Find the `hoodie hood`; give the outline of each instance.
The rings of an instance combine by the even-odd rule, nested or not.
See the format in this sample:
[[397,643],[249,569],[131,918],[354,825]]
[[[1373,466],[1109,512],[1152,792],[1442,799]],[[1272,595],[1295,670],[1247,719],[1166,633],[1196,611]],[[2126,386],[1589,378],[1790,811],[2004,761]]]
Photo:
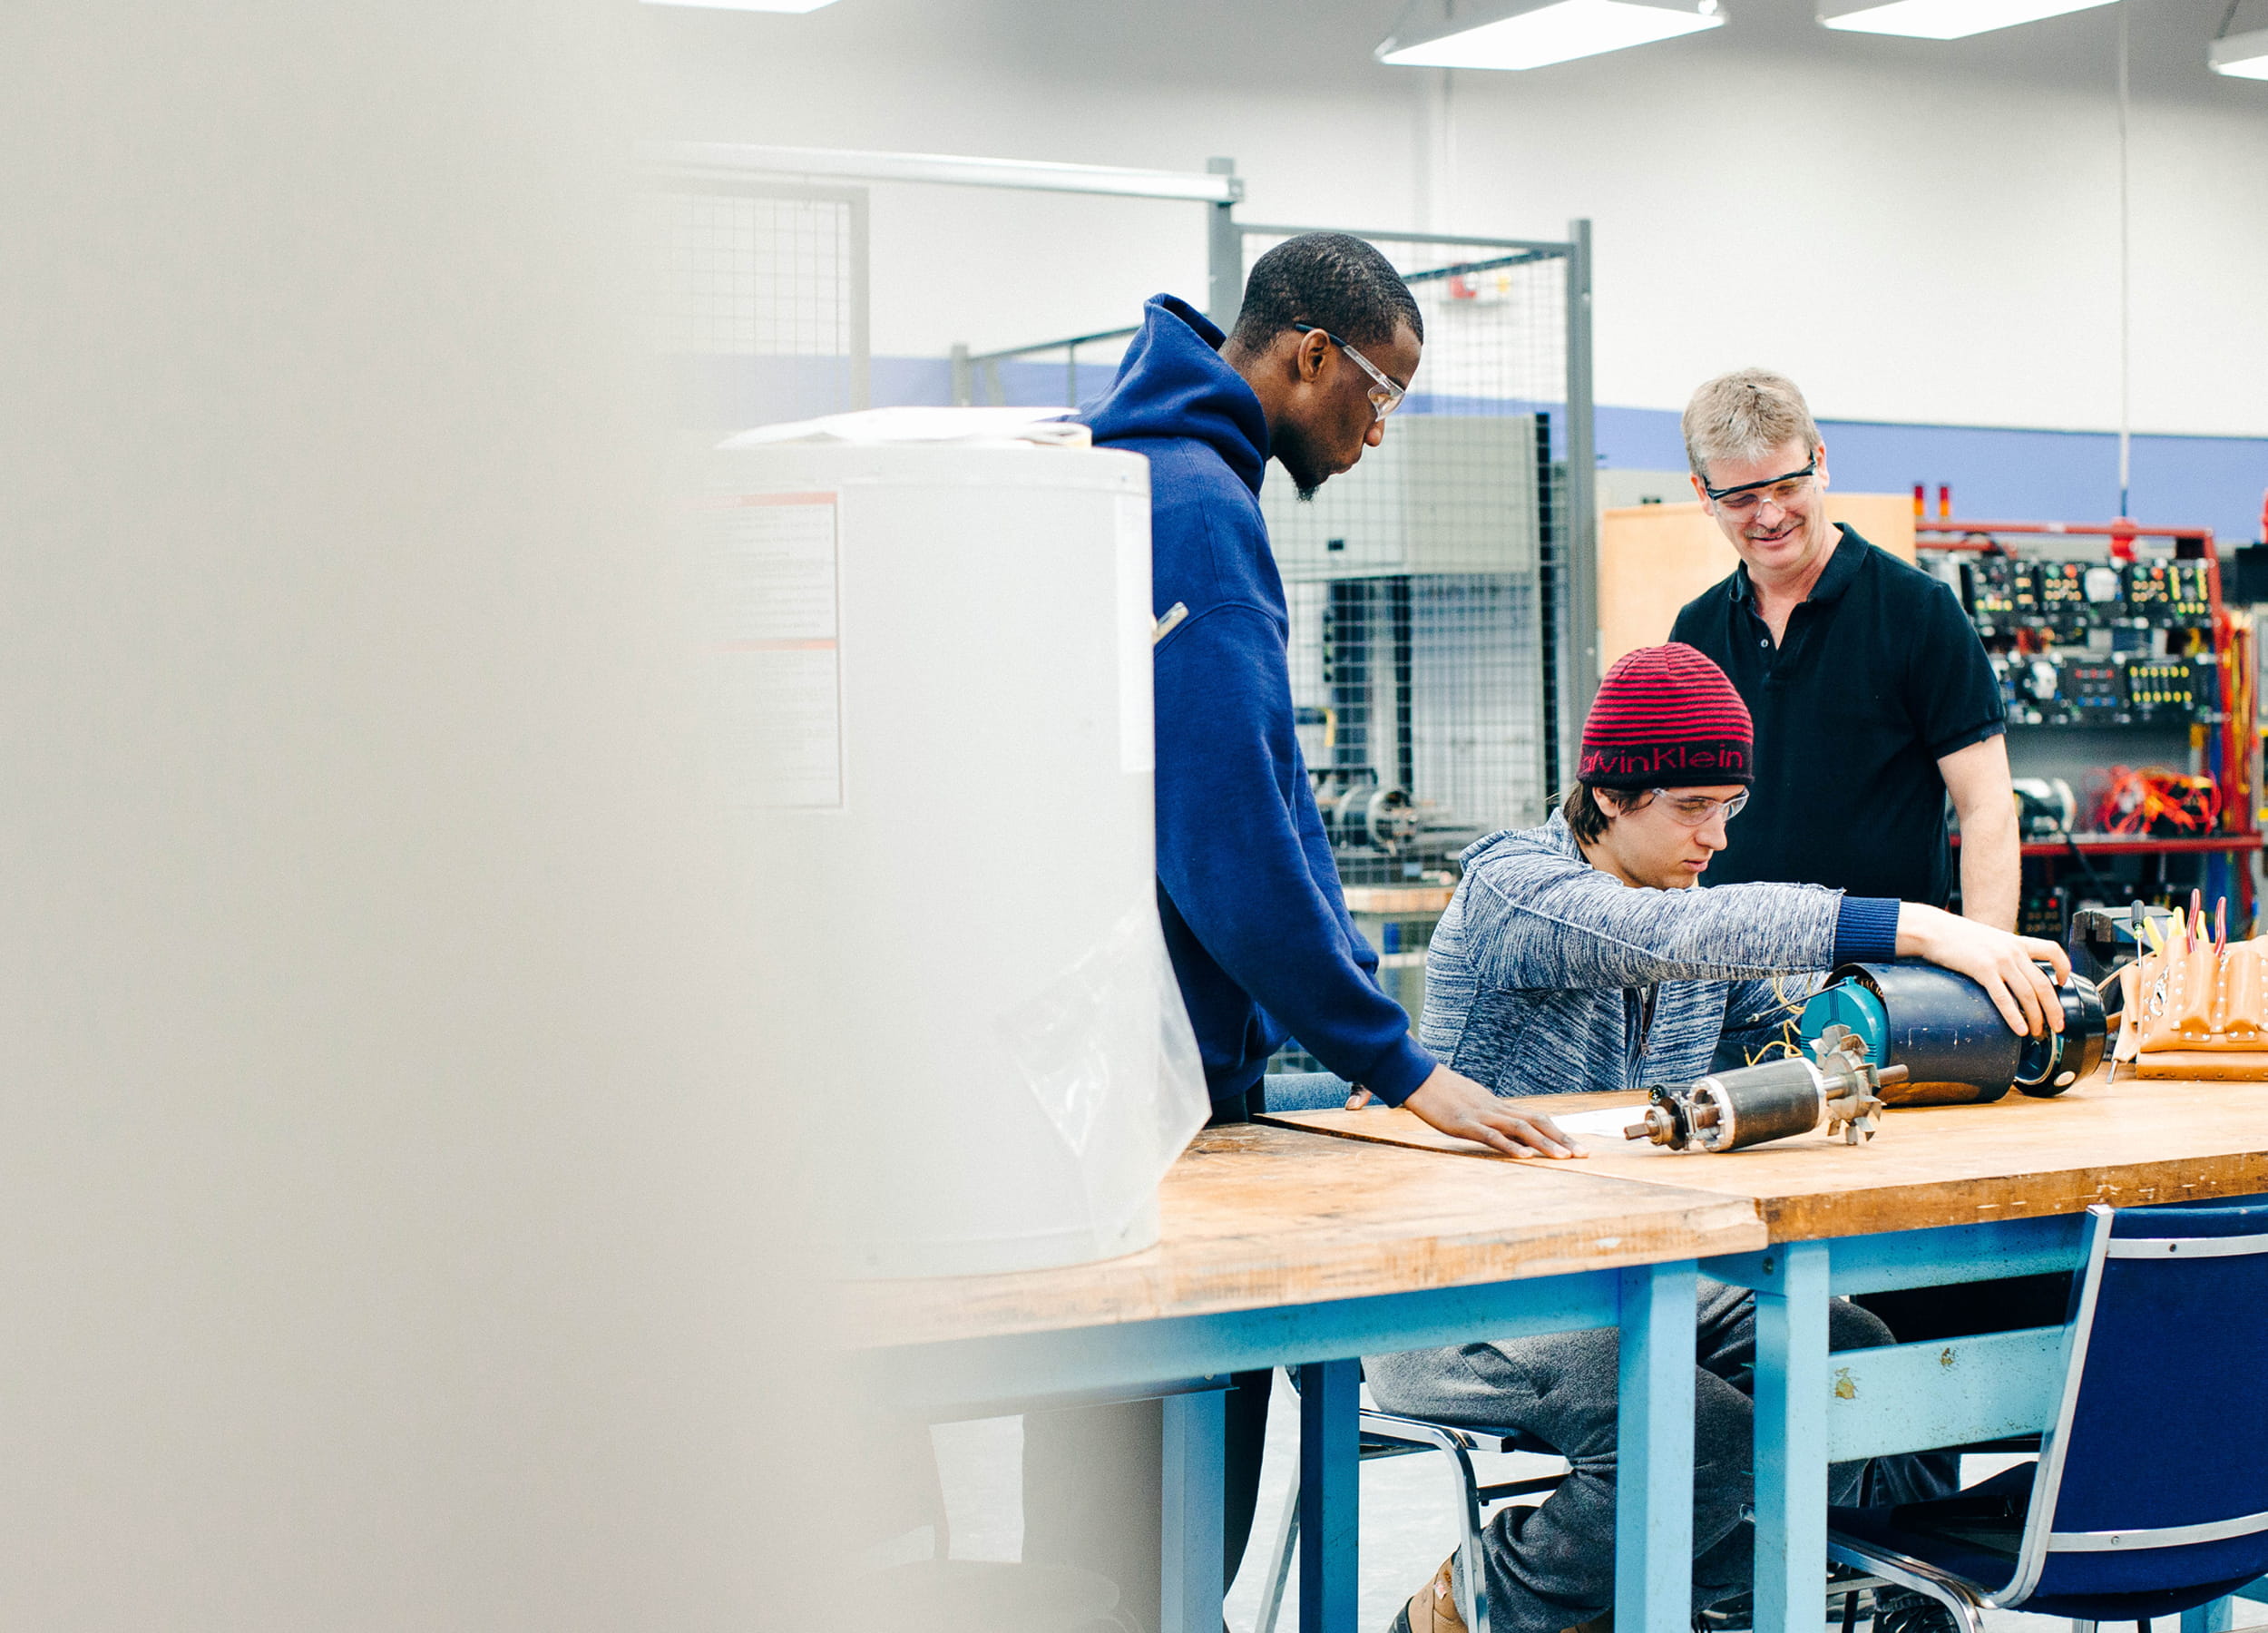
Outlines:
[[1215,450],[1252,493],[1259,494],[1268,453],[1268,432],[1260,403],[1249,386],[1217,353],[1226,337],[1216,325],[1180,298],[1161,293],[1145,303],[1143,324],[1126,353],[1110,389],[1082,415],[1098,445],[1147,438],[1184,438],[1200,441]]
[[1460,854],[1456,860],[1467,874],[1478,864],[1511,850],[1537,846],[1589,865],[1562,813],[1555,807],[1543,826],[1527,829],[1497,831],[1476,841]]

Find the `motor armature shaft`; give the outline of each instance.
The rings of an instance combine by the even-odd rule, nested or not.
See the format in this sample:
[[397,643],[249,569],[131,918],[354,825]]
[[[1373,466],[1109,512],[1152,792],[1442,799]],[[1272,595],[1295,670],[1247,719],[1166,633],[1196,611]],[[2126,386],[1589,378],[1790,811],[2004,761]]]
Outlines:
[[1626,1139],[1643,1139],[1677,1150],[1728,1151],[1811,1132],[1823,1125],[1848,1144],[1871,1139],[1879,1125],[1882,1087],[1904,1081],[1904,1067],[1874,1068],[1861,1039],[1838,1024],[1812,1041],[1810,1057],[1800,1055],[1712,1074],[1688,1084],[1655,1086],[1642,1120],[1626,1129]]

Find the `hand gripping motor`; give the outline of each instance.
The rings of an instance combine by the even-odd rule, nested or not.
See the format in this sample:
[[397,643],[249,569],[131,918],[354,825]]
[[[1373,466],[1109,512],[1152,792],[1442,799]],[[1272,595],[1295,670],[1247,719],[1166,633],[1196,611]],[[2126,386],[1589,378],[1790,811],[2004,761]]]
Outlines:
[[1655,1086],[1641,1121],[1626,1129],[1626,1139],[1643,1139],[1677,1150],[1728,1151],[1811,1132],[1825,1122],[1828,1132],[1853,1145],[1873,1137],[1883,1105],[1880,1090],[1905,1081],[1904,1066],[1874,1067],[1864,1041],[1847,1027],[1831,1024],[1809,1043],[1810,1053],[1715,1073],[1688,1084]]

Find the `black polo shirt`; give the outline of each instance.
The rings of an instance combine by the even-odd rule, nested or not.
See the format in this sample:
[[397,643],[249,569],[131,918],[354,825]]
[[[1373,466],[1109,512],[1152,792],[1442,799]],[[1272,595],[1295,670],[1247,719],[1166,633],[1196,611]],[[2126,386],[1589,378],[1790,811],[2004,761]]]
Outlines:
[[1705,884],[1782,880],[1837,887],[1853,895],[1945,905],[1954,882],[1939,758],[2006,731],[2004,702],[1980,640],[1948,585],[1872,545],[1847,525],[1810,598],[1794,609],[1778,647],[1755,608],[1745,565],[1682,608],[1670,638],[1696,647],[1726,671],[1755,718],[1755,779],[1749,806],[1727,827],[1728,847],[1709,865]]

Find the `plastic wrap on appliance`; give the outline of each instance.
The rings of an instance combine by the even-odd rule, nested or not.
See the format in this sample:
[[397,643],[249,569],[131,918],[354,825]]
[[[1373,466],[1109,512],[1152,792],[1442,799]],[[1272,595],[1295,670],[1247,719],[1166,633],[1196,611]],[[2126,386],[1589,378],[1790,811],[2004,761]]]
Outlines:
[[1084,954],[1038,993],[1002,1014],[996,1025],[1003,1046],[1060,1138],[1077,1159],[1092,1221],[1105,1238],[1150,1203],[1160,1180],[1207,1118],[1210,1105],[1197,1043],[1170,964],[1153,903],[1146,901],[1122,916],[1103,943]]

